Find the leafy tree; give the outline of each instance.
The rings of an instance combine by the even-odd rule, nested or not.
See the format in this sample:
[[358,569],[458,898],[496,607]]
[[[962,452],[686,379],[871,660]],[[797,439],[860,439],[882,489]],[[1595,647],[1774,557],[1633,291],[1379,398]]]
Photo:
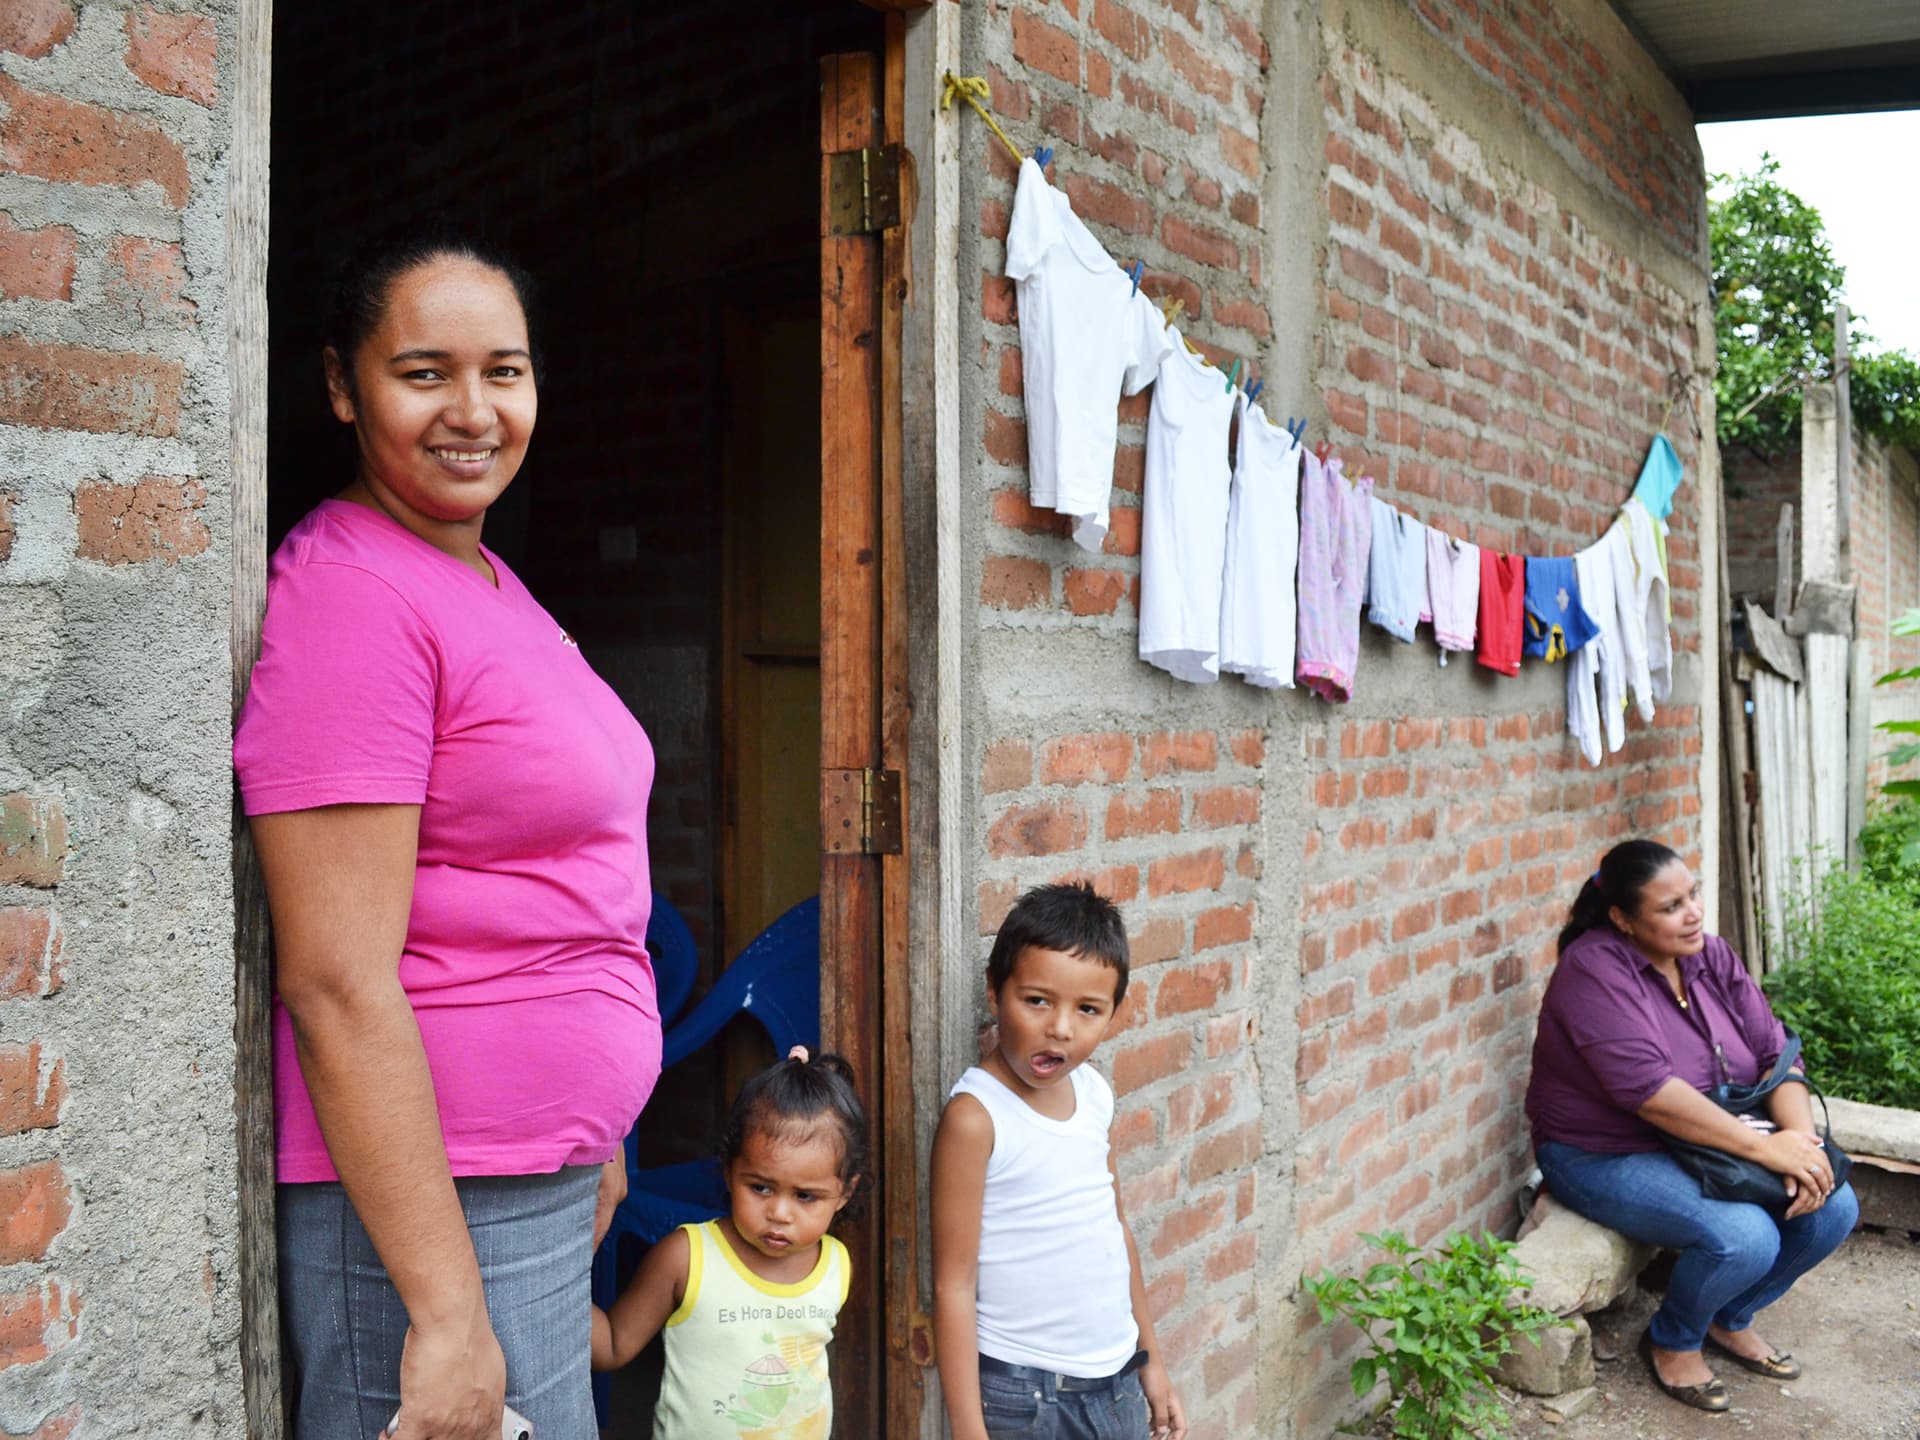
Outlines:
[[[1819,212],[1778,181],[1778,161],[1766,154],[1755,172],[1738,177],[1712,176],[1715,187],[1729,187],[1709,208],[1718,364],[1715,382],[1719,442],[1724,447],[1741,444],[1775,455],[1798,446],[1802,378],[1829,379],[1833,373],[1835,299],[1844,285],[1845,269],[1834,257]],[[1920,361],[1902,351],[1866,353],[1872,338],[1855,315],[1850,336],[1853,357],[1851,392],[1854,419],[1863,431],[1894,443],[1920,449]]]

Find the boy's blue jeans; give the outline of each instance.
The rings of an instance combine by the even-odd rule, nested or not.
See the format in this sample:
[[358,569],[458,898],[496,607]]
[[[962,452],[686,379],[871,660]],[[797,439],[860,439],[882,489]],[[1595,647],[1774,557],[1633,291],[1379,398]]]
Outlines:
[[1542,1141],[1534,1151],[1552,1196],[1583,1216],[1632,1238],[1679,1251],[1664,1302],[1648,1327],[1654,1346],[1681,1353],[1700,1349],[1712,1322],[1734,1332],[1751,1326],[1755,1313],[1782,1297],[1798,1278],[1837,1249],[1858,1221],[1858,1202],[1849,1185],[1840,1186],[1818,1210],[1786,1222],[1759,1205],[1710,1199],[1666,1151],[1620,1155],[1591,1152],[1561,1143]]
[[1149,1440],[1149,1410],[1137,1373],[1130,1372],[1110,1381],[1073,1380],[1048,1372],[982,1357],[980,1376],[983,1415],[990,1440]]

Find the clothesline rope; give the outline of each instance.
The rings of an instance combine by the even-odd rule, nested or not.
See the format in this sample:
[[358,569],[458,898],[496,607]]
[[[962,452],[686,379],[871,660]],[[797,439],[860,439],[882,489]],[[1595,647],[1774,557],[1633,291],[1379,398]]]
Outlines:
[[943,74],[942,111],[949,109],[956,96],[970,105],[1005,146],[1017,165],[1025,158],[999,125],[982,102],[990,93],[989,83],[984,76],[957,77],[949,70]]

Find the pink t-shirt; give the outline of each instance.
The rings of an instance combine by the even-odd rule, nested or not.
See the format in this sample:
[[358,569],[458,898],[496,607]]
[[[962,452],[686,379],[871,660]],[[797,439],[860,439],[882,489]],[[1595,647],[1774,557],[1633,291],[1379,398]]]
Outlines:
[[[235,735],[235,763],[249,816],[346,803],[420,804],[418,869],[399,975],[418,1019],[454,1175],[534,1174],[612,1159],[650,1093],[660,1068],[661,1040],[653,974],[643,942],[651,904],[644,822],[655,762],[643,728],[585,661],[574,642],[491,551],[498,587],[377,511],[330,499],[297,525],[272,558],[261,653]],[[288,1015],[275,998],[275,1088],[280,1182],[336,1179],[301,1076]]]

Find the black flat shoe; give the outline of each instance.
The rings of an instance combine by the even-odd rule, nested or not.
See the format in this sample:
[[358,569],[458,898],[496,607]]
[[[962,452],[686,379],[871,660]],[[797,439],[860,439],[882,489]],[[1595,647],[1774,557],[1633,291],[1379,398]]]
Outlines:
[[1722,1413],[1731,1408],[1731,1399],[1723,1383],[1717,1377],[1703,1383],[1688,1385],[1671,1385],[1662,1378],[1654,1361],[1650,1333],[1643,1333],[1639,1348],[1649,1374],[1658,1388],[1669,1397],[1692,1408],[1711,1413]]
[[1709,1335],[1706,1340],[1706,1344],[1750,1372],[1776,1381],[1789,1381],[1799,1378],[1803,1372],[1802,1365],[1787,1352],[1776,1352],[1766,1357],[1757,1359],[1739,1354]]

